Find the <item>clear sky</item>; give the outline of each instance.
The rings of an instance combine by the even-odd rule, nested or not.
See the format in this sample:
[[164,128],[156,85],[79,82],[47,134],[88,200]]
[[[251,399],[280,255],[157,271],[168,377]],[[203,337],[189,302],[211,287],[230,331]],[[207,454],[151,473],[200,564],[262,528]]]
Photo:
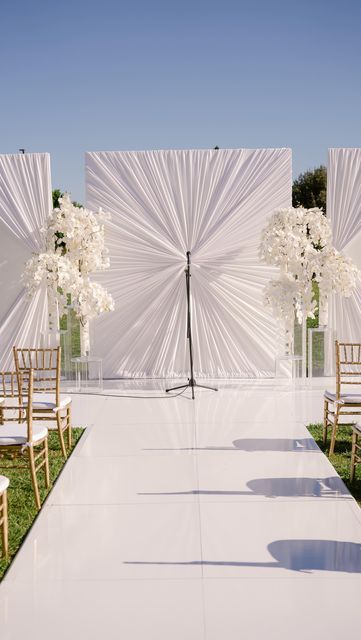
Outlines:
[[84,151],[185,148],[292,147],[294,176],[327,161],[327,147],[361,147],[361,84],[360,80],[361,26],[361,0],[217,0],[135,0],[127,2],[120,0],[0,0],[0,153],[16,153],[20,147],[30,152],[45,151],[51,152],[53,187],[71,191],[73,198],[84,201]]

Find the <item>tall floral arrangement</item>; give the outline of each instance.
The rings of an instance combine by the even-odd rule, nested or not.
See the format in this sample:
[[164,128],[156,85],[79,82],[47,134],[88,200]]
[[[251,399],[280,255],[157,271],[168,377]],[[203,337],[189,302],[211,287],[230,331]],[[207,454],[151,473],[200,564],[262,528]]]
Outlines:
[[305,318],[314,318],[317,306],[312,284],[315,280],[319,286],[319,318],[320,324],[327,324],[326,313],[328,297],[333,292],[338,292],[347,297],[352,294],[360,277],[360,272],[351,260],[339,253],[332,244],[332,233],[329,221],[319,208],[308,209],[291,207],[275,210],[263,232],[260,247],[260,257],[267,264],[279,267],[280,273],[278,277],[270,281],[265,289],[265,301],[278,319],[285,321],[286,330],[290,331],[294,321],[295,312],[299,323]]
[[48,252],[53,250],[60,255],[65,255],[74,263],[80,263],[83,273],[89,273],[109,268],[109,262],[108,251],[105,246],[104,223],[110,216],[101,210],[96,214],[82,207],[76,206],[72,203],[69,193],[65,193],[63,197],[59,198],[60,207],[54,208],[48,218],[46,230],[46,241]]
[[101,284],[91,280],[90,273],[107,269],[109,265],[108,251],[105,246],[104,223],[109,216],[100,210],[96,214],[82,207],[74,206],[68,193],[59,199],[60,206],[53,209],[48,218],[44,231],[46,250],[40,254],[34,254],[26,264],[23,279],[30,295],[34,294],[39,285],[44,282],[47,286],[50,309],[50,317],[54,315],[54,304],[59,305],[61,313],[66,310],[70,302],[81,325],[81,352],[84,356],[89,350],[89,321],[104,312],[114,310],[114,300]]

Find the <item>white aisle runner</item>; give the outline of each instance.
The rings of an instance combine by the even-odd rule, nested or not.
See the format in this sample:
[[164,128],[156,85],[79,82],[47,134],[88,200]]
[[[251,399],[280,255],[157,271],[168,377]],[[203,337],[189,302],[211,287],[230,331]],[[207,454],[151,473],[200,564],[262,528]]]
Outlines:
[[[2,640],[19,640],[23,638],[85,640],[220,640],[303,639],[332,640],[345,635],[350,639],[359,639],[358,604],[361,581],[361,512],[305,429],[306,422],[322,419],[322,389],[293,392],[278,391],[270,381],[222,382],[218,392],[198,391],[195,402],[182,396],[175,399],[130,399],[111,397],[74,397],[74,422],[90,425],[0,589],[0,635]],[[160,395],[145,382],[145,394]]]

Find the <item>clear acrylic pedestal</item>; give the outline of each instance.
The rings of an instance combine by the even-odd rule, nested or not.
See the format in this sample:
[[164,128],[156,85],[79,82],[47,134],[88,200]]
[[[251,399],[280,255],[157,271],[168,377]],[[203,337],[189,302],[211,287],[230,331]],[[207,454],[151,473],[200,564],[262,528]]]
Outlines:
[[308,329],[308,377],[325,377],[333,375],[334,361],[334,346],[335,334],[334,330],[326,326],[319,326],[321,327],[311,328]]
[[[64,381],[74,381],[74,366],[72,363],[72,357],[76,355],[72,351],[72,309],[68,308],[66,313],[62,319],[62,328],[60,331],[60,345],[62,350],[61,367],[61,376]],[[64,325],[64,317],[66,321],[66,329]]]
[[60,330],[60,344],[62,352],[61,365],[61,376],[63,380],[74,380],[74,375],[72,369],[72,358],[71,329],[69,328],[64,330]]
[[300,325],[295,317],[292,328],[287,331],[287,327],[280,326],[280,330],[276,347],[277,353],[275,360],[275,377],[281,384],[286,383],[290,386],[302,387],[302,382],[306,376],[305,358],[306,350],[306,325],[305,321]]
[[71,362],[75,364],[75,371],[76,391],[82,393],[102,393],[103,388],[102,359],[100,358],[89,356],[80,356],[82,357],[72,358]]
[[40,340],[39,347],[45,349],[52,349],[58,347],[60,343],[60,331],[45,331],[40,333]]
[[285,380],[301,380],[303,373],[303,357],[300,355],[278,355],[275,360],[275,378]]

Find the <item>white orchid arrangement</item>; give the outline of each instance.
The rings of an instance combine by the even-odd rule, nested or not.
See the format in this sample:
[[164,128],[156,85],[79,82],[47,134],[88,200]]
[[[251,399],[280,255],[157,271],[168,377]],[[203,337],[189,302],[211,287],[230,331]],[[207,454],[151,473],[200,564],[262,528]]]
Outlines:
[[60,207],[54,209],[49,216],[46,228],[42,230],[45,237],[46,251],[40,254],[34,254],[26,264],[22,278],[30,296],[34,295],[39,286],[45,282],[50,298],[57,301],[62,313],[66,310],[70,300],[76,315],[83,326],[87,324],[89,320],[104,312],[114,310],[114,300],[101,284],[91,281],[89,276],[92,272],[107,269],[109,265],[108,251],[105,247],[104,230],[104,222],[109,216],[100,210],[97,214],[82,207],[74,206],[68,193],[59,199]]
[[75,206],[72,202],[69,194],[65,193],[63,197],[59,198],[60,207],[54,209],[49,216],[46,231],[46,243],[48,251],[53,251],[55,241],[55,252],[61,255],[65,254],[74,262],[80,263],[82,273],[89,273],[109,268],[109,262],[108,251],[105,247],[104,232],[104,222],[111,217],[100,209],[96,214],[82,207]]
[[271,308],[275,317],[284,321],[287,326],[292,326],[294,322],[294,313],[301,323],[305,308],[307,309],[308,317],[313,317],[317,307],[316,301],[313,299],[312,288],[307,288],[300,286],[300,281],[295,279],[290,273],[281,273],[278,279],[271,280],[266,286],[264,294],[266,305]]
[[22,278],[27,288],[29,297],[35,295],[40,285],[44,283],[47,287],[49,292],[54,293],[54,300],[58,301],[61,311],[65,311],[68,305],[68,294],[72,297],[76,297],[82,285],[82,279],[78,268],[67,257],[54,253],[46,252],[39,254],[35,254],[27,261]]
[[289,322],[295,311],[300,324],[305,317],[314,318],[317,306],[312,285],[313,280],[318,283],[321,297],[326,298],[334,291],[348,297],[352,294],[360,277],[360,272],[351,260],[339,253],[332,245],[332,233],[329,221],[319,208],[308,209],[291,207],[291,208],[275,210],[263,232],[260,248],[260,257],[266,263],[280,268],[281,273],[278,278],[269,282],[265,289],[265,303],[272,308],[274,315],[278,318]]

